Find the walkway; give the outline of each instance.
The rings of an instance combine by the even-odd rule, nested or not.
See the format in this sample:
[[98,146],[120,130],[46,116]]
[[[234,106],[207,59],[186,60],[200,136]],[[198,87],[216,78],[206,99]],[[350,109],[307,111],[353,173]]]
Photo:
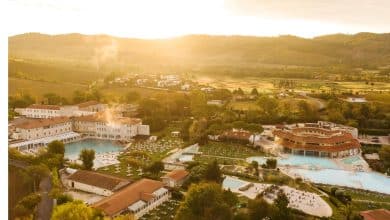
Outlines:
[[[37,219],[40,220],[50,220],[53,207],[53,199],[48,196],[50,195],[48,195],[51,190],[52,186],[51,181],[51,176],[46,176],[48,177],[43,178],[39,184],[39,193],[41,196],[41,202],[38,204],[37,209]],[[23,169],[27,169],[25,168],[30,164],[24,161],[9,159],[9,165]]]
[[51,176],[48,176],[41,180],[39,186],[41,198],[41,202],[38,204],[37,211],[37,219],[40,220],[50,220],[53,207],[53,199],[49,197],[49,193],[52,187],[51,180]]

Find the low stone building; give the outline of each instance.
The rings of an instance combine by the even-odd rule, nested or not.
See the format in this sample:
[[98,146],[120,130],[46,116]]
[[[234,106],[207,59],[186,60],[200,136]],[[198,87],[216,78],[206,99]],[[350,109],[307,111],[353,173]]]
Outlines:
[[96,172],[82,170],[78,170],[66,178],[64,183],[68,188],[73,189],[104,196],[110,196],[115,192],[130,184],[129,180],[108,175]]
[[168,201],[170,197],[170,193],[164,186],[162,182],[149,179],[142,179],[128,186],[108,197],[94,204],[93,203],[93,207],[100,210],[107,216],[114,217],[123,214],[128,214],[130,219],[137,219],[141,217],[153,209],[157,207],[166,201]]
[[189,172],[183,169],[177,169],[175,170],[174,170],[161,177],[162,180],[166,187],[167,186],[173,188],[182,186],[183,183],[187,180],[189,176]]

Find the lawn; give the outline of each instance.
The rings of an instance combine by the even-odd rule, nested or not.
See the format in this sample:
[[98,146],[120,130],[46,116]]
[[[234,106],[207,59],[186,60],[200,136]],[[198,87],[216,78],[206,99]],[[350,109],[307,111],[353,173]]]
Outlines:
[[[352,201],[350,206],[351,212],[358,212],[366,210],[383,208],[390,209],[390,195],[386,195],[378,193],[373,192],[369,192],[362,190],[345,188],[343,187],[338,187],[336,188],[344,190],[346,194],[351,195]],[[345,215],[347,207],[339,200],[335,198],[337,206],[332,203],[329,198],[323,197],[328,203],[332,208],[333,212],[331,219],[337,220],[346,219]],[[320,187],[325,190],[329,192],[333,186],[316,184],[316,186]]]
[[240,158],[244,159],[248,157],[255,156],[262,156],[265,154],[259,150],[252,148],[252,147],[240,144],[229,143],[219,142],[211,142],[211,140],[208,144],[201,146],[200,147],[199,151],[203,153],[203,155],[208,155],[225,157],[230,158]]
[[142,141],[134,142],[125,152],[118,156],[118,160],[120,161],[120,164],[103,167],[99,168],[98,171],[101,172],[128,178],[135,180],[139,179],[143,176],[142,167],[148,166],[154,161],[159,161],[166,157],[171,150],[175,148],[180,148],[183,146],[183,142],[177,138],[164,138],[154,142],[150,142]]
[[[362,190],[346,188],[342,187],[336,187],[345,191],[345,193],[351,195],[352,199],[360,200],[364,200],[376,202],[386,202],[390,204],[390,195],[386,195],[384,194],[366,191]],[[322,188],[328,191],[330,191],[333,186],[326,185],[322,185],[316,184],[318,185]]]
[[173,93],[176,91],[170,91],[156,90],[147,88],[131,87],[109,87],[107,88],[103,88],[100,90],[105,97],[111,99],[115,99],[113,100],[119,101],[119,98],[123,97],[125,95],[129,92],[136,92],[140,94],[142,98],[145,98],[152,97],[158,94],[165,93]]
[[172,199],[166,202],[165,202],[156,208],[146,214],[139,219],[142,220],[147,220],[145,219],[152,220],[169,220],[174,219],[176,212],[179,207],[180,203],[180,201]]

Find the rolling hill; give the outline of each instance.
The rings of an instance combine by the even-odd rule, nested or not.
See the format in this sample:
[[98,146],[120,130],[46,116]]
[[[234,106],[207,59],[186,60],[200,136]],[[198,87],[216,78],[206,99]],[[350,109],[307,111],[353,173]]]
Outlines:
[[192,35],[169,39],[157,40],[148,40],[112,37],[105,35],[83,35],[79,34],[49,35],[34,33],[28,33],[9,37],[9,57],[50,61],[89,66],[99,71],[103,68],[114,68],[121,69],[136,68],[144,70],[153,67],[163,67],[188,68],[193,69],[205,67],[216,67],[255,68],[269,65],[273,67],[284,66],[326,67],[331,66],[358,67],[368,67],[373,68],[390,64],[390,34],[361,33],[353,35],[335,34],[308,39],[291,36],[267,37],[223,36]]

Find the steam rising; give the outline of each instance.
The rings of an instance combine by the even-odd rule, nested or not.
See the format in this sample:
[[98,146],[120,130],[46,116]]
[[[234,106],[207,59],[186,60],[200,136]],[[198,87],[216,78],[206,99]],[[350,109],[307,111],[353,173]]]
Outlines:
[[100,69],[101,65],[108,62],[109,61],[113,61],[117,59],[118,55],[118,45],[117,40],[111,38],[110,37],[109,42],[104,43],[102,46],[94,48],[94,54],[92,58],[92,63],[95,65],[96,71],[100,71]]

